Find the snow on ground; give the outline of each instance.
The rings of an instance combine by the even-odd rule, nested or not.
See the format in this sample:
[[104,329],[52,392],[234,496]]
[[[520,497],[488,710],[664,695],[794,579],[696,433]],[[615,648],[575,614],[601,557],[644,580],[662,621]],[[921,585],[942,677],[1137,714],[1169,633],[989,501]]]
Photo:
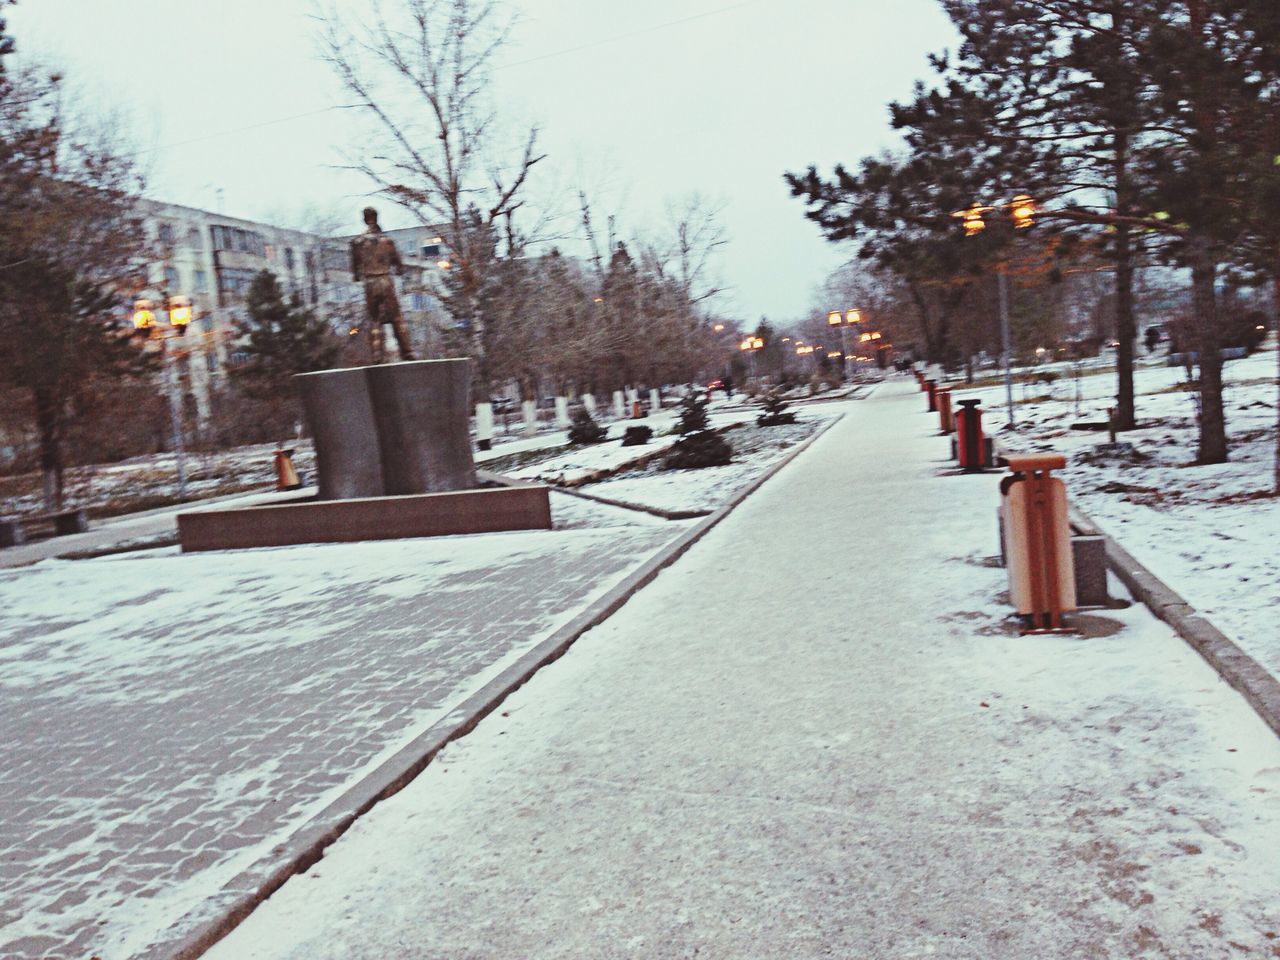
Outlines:
[[797,424],[771,427],[758,427],[751,423],[727,433],[726,438],[734,448],[733,460],[729,465],[691,470],[663,471],[657,463],[603,481],[582,486],[580,490],[614,500],[672,511],[716,509],[831,420],[844,414],[851,407],[846,402],[798,410]]
[[219,889],[374,766],[426,728],[684,528],[624,511],[574,503],[564,508],[569,519],[597,510],[593,528],[183,555],[165,549],[101,560],[50,561],[0,574],[0,855],[6,879],[0,894],[0,957],[130,957],[190,910],[207,916],[225,905]]
[[[24,811],[0,828],[0,855],[21,866],[26,881],[0,899],[0,954],[39,957],[60,941],[114,960],[139,949],[180,916],[219,909],[221,887],[368,770],[428,725],[686,525],[553,492],[554,534],[525,533],[187,555],[168,548],[97,561],[47,561],[0,577],[0,705],[16,733],[0,766],[0,807],[15,801]],[[662,474],[632,479],[630,491],[643,501],[716,507],[848,404],[838,403],[803,411],[798,427],[732,430],[740,456],[725,470],[679,471],[678,493]],[[602,466],[634,456],[634,449],[609,445]],[[754,418],[754,407],[717,414],[722,423]],[[111,524],[126,537],[137,524]]]
[[[1280,677],[1280,634],[1273,615],[1280,605],[1280,499],[1270,496],[1276,427],[1276,354],[1270,349],[1224,364],[1225,402],[1231,459],[1227,464],[1194,466],[1196,447],[1195,394],[1185,386],[1185,369],[1165,366],[1162,359],[1142,364],[1136,373],[1138,430],[1119,434],[1119,441],[1134,445],[1134,455],[1100,455],[1096,448],[1109,440],[1106,433],[1071,430],[1071,423],[1107,420],[1107,408],[1114,404],[1114,373],[1082,377],[1077,384],[1070,376],[1070,367],[1056,366],[1063,377],[1051,386],[1052,398],[1034,400],[1047,388],[1033,385],[1026,388],[1029,400],[1017,403],[1018,431],[997,434],[1011,449],[1024,451],[1051,450],[1069,455],[1069,466],[1063,474],[1071,499],[1139,560],[1276,675]],[[968,391],[957,384],[952,396],[982,396],[987,426],[1005,424],[1003,388]],[[1015,399],[1021,400],[1024,386],[1015,386]]]
[[489,958],[873,957],[996,960],[1193,957],[1197,960],[1276,956],[1280,937],[1280,745],[1236,693],[1141,606],[1090,615],[1084,635],[1021,637],[1011,627],[1002,571],[988,565],[995,476],[937,476],[938,439],[898,384],[851,414],[606,622],[588,634],[401,792],[365,816],[309,872],[295,877],[207,956],[209,960],[365,960],[399,956]]
[[[556,483],[572,483],[599,471],[617,468],[623,464],[670,448],[678,439],[675,429],[677,414],[667,411],[644,420],[622,420],[610,425],[610,438],[601,443],[571,447],[565,446],[544,450],[532,461],[503,471],[506,475],[523,480]],[[711,413],[708,418],[711,428],[721,428],[752,421],[757,412],[755,408],[744,406],[727,411]],[[625,429],[633,425],[649,426],[654,432],[649,444],[622,447],[621,440]]]

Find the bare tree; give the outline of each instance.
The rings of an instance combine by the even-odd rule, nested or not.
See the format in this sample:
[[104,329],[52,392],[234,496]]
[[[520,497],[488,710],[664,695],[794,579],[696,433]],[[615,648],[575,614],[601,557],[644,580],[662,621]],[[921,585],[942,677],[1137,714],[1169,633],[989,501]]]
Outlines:
[[509,251],[524,244],[513,219],[524,203],[523,194],[532,169],[545,156],[538,151],[538,128],[533,125],[516,142],[504,143],[489,95],[492,60],[507,38],[513,21],[497,0],[394,0],[393,9],[376,0],[355,22],[328,8],[321,39],[323,54],[359,107],[372,119],[378,148],[351,158],[350,166],[369,177],[381,193],[424,223],[437,227],[451,250],[451,266],[461,294],[450,303],[456,321],[468,327],[483,366],[483,320],[479,299],[487,278],[481,272],[494,258],[472,247],[493,232],[504,239]]
[[646,266],[661,280],[674,282],[690,305],[697,308],[726,291],[715,277],[714,260],[718,251],[729,242],[721,218],[726,205],[723,201],[714,201],[696,192],[669,206],[662,236],[644,245],[643,259]]

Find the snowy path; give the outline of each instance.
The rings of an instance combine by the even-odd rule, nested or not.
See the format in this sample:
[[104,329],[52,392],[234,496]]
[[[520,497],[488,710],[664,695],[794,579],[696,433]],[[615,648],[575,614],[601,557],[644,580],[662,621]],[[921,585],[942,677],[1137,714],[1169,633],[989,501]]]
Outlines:
[[421,958],[847,958],[985,960],[1275,956],[1280,952],[1280,743],[1200,659],[1141,607],[1095,616],[1089,636],[1019,638],[1000,603],[1004,573],[992,567],[994,477],[940,477],[944,447],[913,389],[899,380],[862,404],[646,589],[439,758],[414,784],[367,815],[310,872],[294,878],[207,956],[211,960]]

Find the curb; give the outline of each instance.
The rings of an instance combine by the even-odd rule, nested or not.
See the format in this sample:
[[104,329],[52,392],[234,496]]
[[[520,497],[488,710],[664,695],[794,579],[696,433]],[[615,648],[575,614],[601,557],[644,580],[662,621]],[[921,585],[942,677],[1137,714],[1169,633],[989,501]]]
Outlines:
[[775,475],[791,463],[844,418],[844,414],[835,417],[744,488],[727,503],[655,554],[570,621],[496,676],[437,723],[417,737],[315,816],[275,849],[276,854],[263,858],[223,886],[221,893],[239,892],[220,915],[177,939],[160,940],[138,955],[139,960],[195,960],[238,926],[253,910],[286,882],[321,860],[327,847],[334,843],[364,814],[411,783],[446,745],[470,732],[541,669],[563,656],[580,637],[607,619]]
[[1156,617],[1170,625],[1226,682],[1241,694],[1272,731],[1280,737],[1280,682],[1234,642],[1198,613],[1194,607],[1140,563],[1082,511],[1072,505],[1070,512],[1071,523],[1083,532],[1100,536],[1104,539],[1108,566],[1125,585]]

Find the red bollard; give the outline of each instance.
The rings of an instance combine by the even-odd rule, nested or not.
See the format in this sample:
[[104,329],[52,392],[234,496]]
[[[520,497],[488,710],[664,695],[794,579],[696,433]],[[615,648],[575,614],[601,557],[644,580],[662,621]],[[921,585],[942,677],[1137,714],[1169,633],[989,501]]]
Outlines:
[[936,395],[936,381],[932,380],[925,380],[925,389],[927,396],[927,408],[928,412],[937,412]]
[[940,387],[935,390],[935,398],[940,420],[940,428],[942,435],[950,435],[954,429],[951,399],[951,388]]
[[957,401],[961,409],[955,414],[955,427],[957,435],[957,458],[962,469],[969,472],[979,472],[990,466],[987,454],[987,445],[982,428],[982,412],[979,407],[981,401],[976,399]]
[[1066,491],[1063,481],[1051,476],[1050,471],[1064,467],[1066,462],[1063,456],[1042,455],[1009,457],[1008,466],[1011,472],[1001,483],[1004,548],[1007,563],[1010,598],[1018,614],[1025,618],[1028,624],[1023,633],[1065,632],[1063,615],[1076,609],[1074,570]]

